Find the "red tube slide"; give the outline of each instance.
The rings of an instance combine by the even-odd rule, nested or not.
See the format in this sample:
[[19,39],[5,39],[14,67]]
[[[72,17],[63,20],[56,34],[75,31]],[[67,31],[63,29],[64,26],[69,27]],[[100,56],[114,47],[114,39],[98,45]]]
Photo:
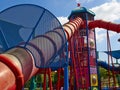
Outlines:
[[[46,64],[55,53],[56,52],[61,48],[63,44],[62,40],[64,35],[61,35],[61,30],[56,29],[56,30],[51,31],[47,33],[44,35],[37,37],[29,42],[26,48],[28,49],[17,47],[11,49],[4,53],[0,55],[0,90],[22,90],[22,88],[27,81],[33,76],[39,72],[39,69],[35,67],[35,60],[39,61],[36,63],[40,63],[40,65],[46,65]],[[67,23],[63,26],[64,30],[67,40],[74,34],[75,30],[78,30],[83,23],[81,22],[83,22],[81,18],[77,18]]]
[[101,20],[97,20],[89,22],[88,27],[89,25],[89,29],[95,28],[97,28],[95,27],[102,28],[113,31],[119,33],[120,31],[120,24],[116,24],[109,22],[108,22]]

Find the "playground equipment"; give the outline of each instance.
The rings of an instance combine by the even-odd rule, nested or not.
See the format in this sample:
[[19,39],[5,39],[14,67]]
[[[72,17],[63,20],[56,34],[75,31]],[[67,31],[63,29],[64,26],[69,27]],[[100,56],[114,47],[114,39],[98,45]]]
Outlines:
[[[70,86],[72,86],[73,86],[73,88],[71,87],[71,89],[69,90],[77,90],[81,89],[85,90],[84,89],[88,90],[89,89],[93,89],[98,88],[98,84],[97,79],[98,79],[97,74],[96,55],[95,33],[93,29],[89,29],[89,23],[87,22],[90,22],[94,20],[94,18],[95,14],[91,11],[86,9],[86,8],[83,7],[79,8],[78,6],[78,8],[72,11],[70,16],[69,17],[70,21],[76,19],[74,18],[78,17],[82,18],[83,22],[82,27],[81,27],[77,30],[73,36],[69,41],[70,45],[69,47],[70,47],[71,56],[73,65],[71,65],[71,74],[70,78],[74,78],[74,80],[71,80]],[[75,84],[72,84],[73,81],[75,81]],[[96,81],[94,82],[93,83],[93,78]],[[75,86],[77,88],[74,88]]]
[[[68,51],[70,52],[71,65],[70,66],[70,76],[68,79],[68,62],[66,57],[66,60],[62,59],[63,64],[62,65],[65,64],[64,73],[65,78],[66,82],[64,88],[66,90],[71,89],[69,90],[88,89],[98,89],[98,83],[96,53],[96,46],[95,33],[94,28],[97,27],[108,29],[118,32],[120,32],[120,25],[114,24],[108,22],[102,21],[94,21],[94,18],[95,14],[91,11],[83,7],[78,7],[75,11],[74,9],[69,17],[70,21],[62,26],[61,25],[54,15],[53,15],[47,10],[38,6],[34,5],[28,5],[24,4],[26,5],[18,5],[5,10],[0,13],[0,33],[1,37],[0,38],[4,53],[3,52],[0,56],[0,89],[5,90],[21,90],[24,85],[31,77],[37,75],[35,74],[41,73],[41,70],[45,70],[45,68],[49,68],[56,67],[56,61],[61,62],[60,57],[56,56],[62,53],[67,56]],[[66,52],[67,44],[66,46],[67,41],[69,44],[69,48]],[[7,26],[8,27],[14,31],[8,30]],[[70,81],[70,86],[68,86],[68,81]],[[57,67],[57,68],[61,68],[62,66],[61,65]],[[17,34],[18,35],[13,35],[13,33]],[[11,48],[8,50],[6,49]],[[75,82],[75,84],[72,83]],[[10,35],[7,34],[9,33]]]
[[101,53],[105,53],[108,54],[108,60],[105,61],[107,62],[103,61],[99,61],[98,59],[98,65],[102,67],[103,69],[104,67],[104,74],[102,77],[103,71],[102,73],[100,72],[101,73],[100,75],[101,78],[99,79],[100,85],[101,90],[102,88],[106,88],[110,89],[119,90],[120,86],[120,76],[119,78],[120,70],[120,66],[118,62],[120,58],[120,54],[119,56],[120,50],[116,50],[112,51],[111,50],[109,51],[105,51]]
[[[57,54],[59,50],[60,51],[66,42],[65,37],[66,35],[66,39],[69,39],[72,35],[71,30],[68,28],[64,27],[66,32],[64,33],[60,25],[57,25],[53,23],[56,22],[54,23],[60,24],[57,22],[54,21],[58,19],[55,18],[54,20],[53,16],[50,16],[51,14],[46,10],[42,8],[42,10],[37,15],[39,16],[38,19],[37,23],[31,32],[32,32],[28,38],[27,42],[19,44],[19,46],[11,49],[6,52],[0,56],[0,62],[2,67],[1,72],[2,73],[1,78],[4,78],[0,80],[1,83],[0,88],[10,89],[14,90],[13,89],[17,88],[17,90],[21,90],[24,85],[25,82],[37,73],[39,72],[39,69],[35,67],[35,65],[38,67],[45,68],[49,67],[51,58]],[[47,30],[53,29],[53,31],[41,32],[46,34],[35,37],[32,41],[28,42],[31,37],[31,34],[32,36],[34,32],[38,34],[38,32],[34,30],[39,27],[40,27],[39,24],[41,25],[40,19],[41,21],[43,18],[42,25],[44,22],[44,18],[46,15],[47,14],[49,15],[48,19],[51,19],[50,21],[52,22],[51,25],[52,26],[53,24],[56,25],[57,26],[49,29]],[[10,14],[5,12],[10,12],[10,13],[14,11],[21,13],[16,15],[16,16],[19,20],[20,16],[21,15],[19,14],[24,13],[20,11],[22,10],[23,12],[23,6],[25,11],[25,9],[29,12],[24,12],[28,14],[29,14],[30,10],[31,12],[30,8],[33,9],[37,10],[36,11],[40,8],[41,10],[41,8],[33,5],[19,5],[15,7],[13,7],[11,8],[2,13],[0,17],[4,19],[7,15],[5,14]],[[79,28],[81,20],[80,18],[73,20],[73,24],[72,22],[68,22],[71,23],[76,27],[73,31],[77,30]],[[16,21],[14,22],[18,22],[16,24],[22,23],[15,18]],[[32,17],[25,16],[29,18],[26,19],[28,20]],[[20,26],[24,27],[28,24],[25,24],[26,25]],[[6,71],[6,73],[4,73],[5,69]],[[48,25],[50,25],[50,22],[49,23]],[[7,82],[8,80],[8,83],[4,83]],[[70,27],[73,28],[73,26]],[[33,17],[32,14],[31,16]],[[52,17],[52,19],[51,18],[49,17]],[[10,19],[9,17],[8,20]],[[10,78],[8,77],[11,76]],[[29,11],[28,9],[29,7]],[[29,24],[31,23],[27,23]],[[9,37],[8,39],[10,39]],[[27,65],[27,69],[26,67]],[[4,71],[2,71],[3,69]],[[3,82],[3,86],[2,84]],[[77,24],[74,24],[75,23]],[[16,40],[17,42],[17,39]],[[4,79],[5,78],[7,79]],[[12,82],[9,82],[10,81]]]
[[[75,86],[77,90],[81,89],[85,90],[83,89],[89,90],[87,89],[96,90],[100,88],[99,86],[98,88],[98,71],[96,55],[96,44],[95,33],[94,28],[96,27],[103,28],[114,31],[119,32],[120,28],[120,26],[119,24],[115,24],[108,22],[100,20],[94,20],[94,18],[95,14],[92,12],[83,7],[79,8],[78,8],[72,11],[70,16],[69,17],[70,21],[77,17],[81,17],[84,23],[83,25],[82,23],[82,27],[80,27],[78,31],[76,31],[72,38],[69,40],[70,46],[70,50],[72,54],[71,55],[73,65],[71,69],[70,79],[74,77],[75,80],[71,80],[70,85],[71,86],[72,86],[72,82],[75,81]],[[73,90],[73,88],[70,89]],[[73,73],[74,71],[74,75]]]

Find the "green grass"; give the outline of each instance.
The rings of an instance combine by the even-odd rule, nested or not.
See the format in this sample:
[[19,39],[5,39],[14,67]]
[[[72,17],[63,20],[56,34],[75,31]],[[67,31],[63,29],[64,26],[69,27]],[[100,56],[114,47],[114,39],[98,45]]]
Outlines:
[[[34,90],[43,90],[43,88],[37,88]],[[28,88],[24,88],[24,90],[30,90]],[[46,89],[49,90],[49,89],[50,88]]]

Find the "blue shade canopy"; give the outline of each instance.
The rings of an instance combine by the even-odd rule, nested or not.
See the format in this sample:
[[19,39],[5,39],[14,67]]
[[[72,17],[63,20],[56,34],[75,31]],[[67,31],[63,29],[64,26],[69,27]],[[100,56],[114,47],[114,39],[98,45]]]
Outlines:
[[116,51],[111,51],[111,53],[107,51],[103,51],[107,54],[110,55],[115,58],[118,59],[120,59],[120,50],[114,50]]
[[114,64],[114,68],[112,65],[107,65],[109,64],[103,61],[99,61],[98,59],[97,64],[97,65],[102,67],[108,70],[109,68],[112,72],[112,70],[116,71],[120,71],[120,66],[115,66]]

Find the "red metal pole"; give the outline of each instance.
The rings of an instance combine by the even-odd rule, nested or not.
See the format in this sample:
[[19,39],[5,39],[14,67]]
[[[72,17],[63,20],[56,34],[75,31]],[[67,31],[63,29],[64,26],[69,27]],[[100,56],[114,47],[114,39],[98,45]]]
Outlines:
[[48,71],[49,83],[50,90],[53,90],[52,85],[51,72],[51,68],[48,68]]
[[73,74],[74,76],[73,72],[73,68],[74,67],[70,66],[70,80],[69,78],[70,82],[70,86],[69,90],[73,90]]
[[58,76],[57,86],[57,90],[60,90],[60,77],[61,69],[59,69],[57,70]]
[[73,42],[74,44],[73,39],[73,38],[68,42],[70,43],[71,51],[71,56],[73,65],[74,71],[74,73],[75,77],[74,75],[76,82],[76,86],[77,90],[78,90],[78,86],[79,86],[77,73],[76,68],[76,64],[74,54],[74,49]]
[[108,47],[111,58],[112,68],[113,66],[112,71],[113,81],[114,87],[112,87],[116,90],[116,84],[115,75],[114,68],[113,59],[111,53],[111,47],[109,35],[108,31],[107,30],[107,35]]
[[47,73],[47,69],[45,69],[44,76],[44,81],[43,86],[43,90],[46,90],[46,79]]
[[[110,87],[110,63],[109,54],[108,56],[108,79],[109,89]],[[108,40],[108,34],[107,36],[107,51],[109,51],[109,47]]]

